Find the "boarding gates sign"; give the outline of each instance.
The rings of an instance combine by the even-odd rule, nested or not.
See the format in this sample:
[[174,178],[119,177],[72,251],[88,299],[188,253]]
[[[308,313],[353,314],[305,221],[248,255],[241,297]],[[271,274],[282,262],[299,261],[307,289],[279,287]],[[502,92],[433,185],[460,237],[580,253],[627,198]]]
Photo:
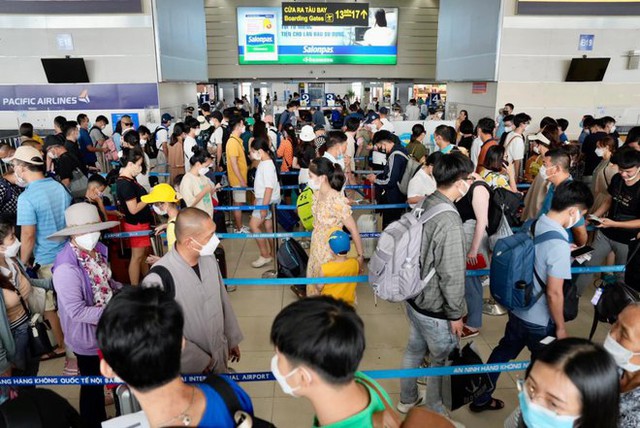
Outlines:
[[282,26],[368,26],[369,7],[369,3],[307,3],[287,2],[282,4]]
[[143,83],[141,84],[74,84],[22,85],[0,85],[0,111],[17,111],[76,110],[80,111],[97,110],[132,110],[158,107],[158,94],[157,83]]
[[334,3],[285,3],[282,8],[276,7],[237,7],[238,41],[238,60],[240,65],[294,64],[317,65],[340,64],[366,64],[395,65],[397,61],[397,42],[398,8],[373,7],[369,8],[367,3],[340,3],[342,9],[337,10]]

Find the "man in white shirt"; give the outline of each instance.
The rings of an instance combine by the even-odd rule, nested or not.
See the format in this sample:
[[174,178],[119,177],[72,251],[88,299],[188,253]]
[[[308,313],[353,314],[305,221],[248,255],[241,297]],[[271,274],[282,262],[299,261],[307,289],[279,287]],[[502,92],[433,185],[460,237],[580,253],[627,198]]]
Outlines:
[[210,123],[215,129],[210,138],[208,145],[209,152],[215,156],[216,170],[217,172],[222,158],[222,150],[224,139],[224,129],[228,126],[228,122],[221,112],[216,110],[210,114]]
[[160,173],[165,173],[168,171],[167,158],[168,151],[169,129],[171,121],[174,117],[168,113],[164,113],[161,117],[161,123],[155,133],[155,141],[158,151],[156,171]]
[[379,110],[380,121],[382,125],[381,126],[378,130],[387,130],[392,133],[395,133],[395,128],[393,124],[387,117],[389,113],[389,109],[386,107],[381,107]]
[[525,148],[524,133],[531,121],[531,117],[525,113],[520,113],[514,116],[513,122],[515,129],[506,136],[505,145],[505,154],[506,160],[514,165],[514,170],[516,177],[520,177],[522,170]]
[[475,168],[477,168],[478,160],[480,152],[482,148],[483,142],[480,138],[476,136],[472,143],[470,154],[470,159],[471,159],[473,163]]
[[190,128],[189,132],[186,137],[184,141],[183,146],[185,162],[185,175],[191,169],[191,165],[189,161],[194,154],[193,148],[198,146],[195,138],[200,132],[200,124],[198,120],[194,118],[188,118],[186,123]]
[[411,121],[416,121],[420,119],[420,109],[417,105],[417,103],[415,99],[411,99],[408,106],[407,107],[405,112],[406,116],[406,120]]

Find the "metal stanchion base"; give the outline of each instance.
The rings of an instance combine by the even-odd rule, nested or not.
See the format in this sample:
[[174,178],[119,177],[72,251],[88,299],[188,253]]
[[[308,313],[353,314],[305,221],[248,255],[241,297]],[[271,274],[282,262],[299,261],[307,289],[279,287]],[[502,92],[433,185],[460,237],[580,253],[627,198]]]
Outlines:
[[496,316],[502,316],[507,314],[507,310],[496,302],[493,298],[484,299],[483,308],[483,313],[487,315]]
[[277,271],[272,269],[264,272],[263,271],[262,278],[265,279],[277,278]]

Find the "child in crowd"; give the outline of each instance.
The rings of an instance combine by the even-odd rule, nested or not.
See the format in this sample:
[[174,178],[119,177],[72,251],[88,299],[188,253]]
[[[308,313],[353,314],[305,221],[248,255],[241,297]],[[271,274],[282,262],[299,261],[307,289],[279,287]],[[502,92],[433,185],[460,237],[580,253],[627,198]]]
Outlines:
[[[354,276],[358,275],[360,266],[357,259],[348,257],[347,254],[350,248],[350,239],[348,234],[342,230],[338,229],[331,233],[328,240],[329,245],[335,256],[334,260],[322,264],[321,269],[322,276],[327,277],[337,277]],[[354,307],[356,300],[356,282],[350,283],[336,283],[319,285],[319,290],[322,295],[326,295],[343,300]]]
[[[144,196],[140,199],[147,204],[152,204],[153,211],[159,216],[168,216],[168,222],[154,228],[156,235],[166,229],[167,237],[167,242],[169,252],[173,247],[176,241],[175,230],[175,220],[179,212],[179,205],[181,198],[176,192],[173,187],[166,183],[162,183],[153,187],[152,192]],[[146,260],[151,264],[155,263],[160,257],[151,254]]]
[[85,202],[92,204],[98,209],[98,212],[103,222],[108,220],[108,215],[116,216],[118,218],[123,218],[123,214],[116,210],[107,210],[104,203],[105,198],[104,193],[107,187],[107,182],[105,178],[99,174],[94,174],[89,177],[87,188],[85,195]]

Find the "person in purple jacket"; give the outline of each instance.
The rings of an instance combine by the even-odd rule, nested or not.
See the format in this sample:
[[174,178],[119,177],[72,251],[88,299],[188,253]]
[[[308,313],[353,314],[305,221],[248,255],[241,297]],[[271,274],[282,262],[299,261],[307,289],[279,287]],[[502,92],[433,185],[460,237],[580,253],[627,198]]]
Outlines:
[[[50,236],[54,240],[68,240],[57,256],[53,268],[53,281],[57,293],[58,311],[66,342],[73,350],[77,358],[80,374],[84,376],[100,375],[100,364],[96,334],[97,325],[105,307],[115,291],[123,286],[112,279],[107,257],[107,247],[99,242],[100,231],[116,226],[118,222],[101,222],[96,206],[86,203],[79,203],[70,206],[65,212],[66,227]],[[102,421],[106,420],[104,391],[102,386],[89,386],[83,385],[80,389],[80,414],[88,428],[100,427]]]

